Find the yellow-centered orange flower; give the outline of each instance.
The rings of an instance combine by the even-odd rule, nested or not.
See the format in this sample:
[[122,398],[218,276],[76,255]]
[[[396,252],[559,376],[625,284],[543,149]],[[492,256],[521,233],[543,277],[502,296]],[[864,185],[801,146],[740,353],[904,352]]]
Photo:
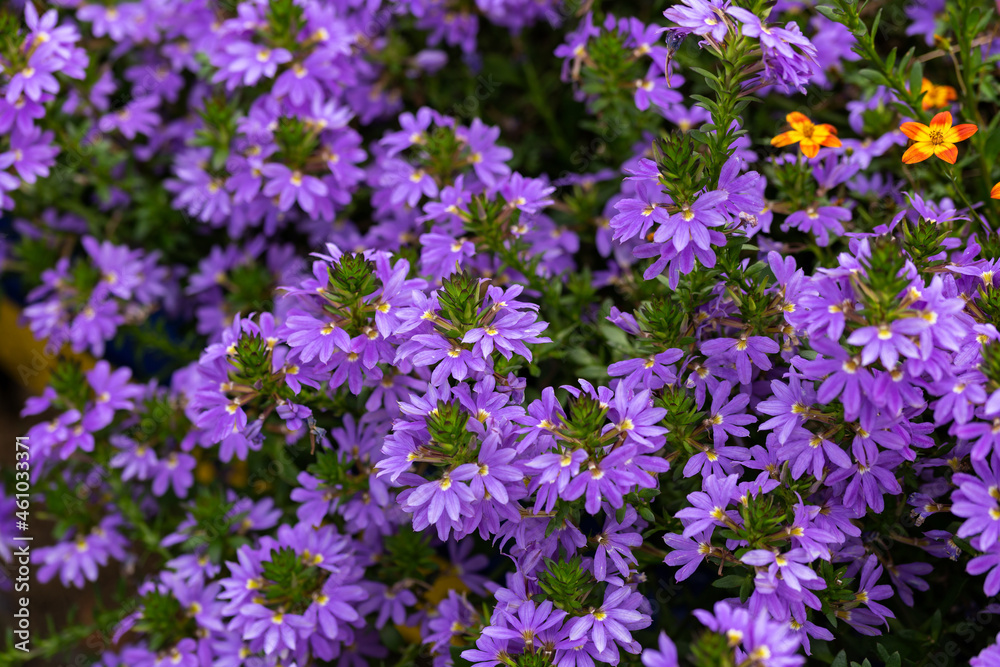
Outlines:
[[992,189],[990,194],[991,198],[1000,199],[1000,183],[997,183]]
[[921,92],[925,94],[922,99],[922,106],[924,110],[928,110],[947,106],[951,102],[957,100],[957,92],[953,87],[944,85],[940,86],[934,84],[929,80],[923,77],[922,81]]
[[842,145],[837,135],[837,131],[832,125],[826,124],[814,125],[810,119],[800,112],[793,112],[786,115],[786,120],[793,128],[773,138],[770,143],[776,147],[783,147],[798,143],[803,154],[810,158],[816,157],[821,146],[838,147]]
[[963,124],[952,127],[952,117],[950,112],[940,112],[933,117],[929,126],[920,123],[910,122],[903,123],[900,128],[903,133],[915,142],[903,155],[902,160],[903,164],[914,164],[925,160],[934,155],[949,163],[954,164],[957,159],[957,148],[955,144],[972,136],[979,128],[973,124]]

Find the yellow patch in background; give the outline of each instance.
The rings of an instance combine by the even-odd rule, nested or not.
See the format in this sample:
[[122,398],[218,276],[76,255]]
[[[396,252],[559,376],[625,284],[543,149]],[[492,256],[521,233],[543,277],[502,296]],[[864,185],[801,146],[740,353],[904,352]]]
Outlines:
[[96,361],[88,354],[74,353],[67,344],[58,354],[51,354],[46,348],[46,342],[35,339],[28,326],[21,326],[19,322],[21,311],[19,306],[7,298],[0,298],[0,336],[2,340],[0,347],[0,369],[16,381],[26,386],[32,395],[40,395],[47,385],[51,371],[59,358],[77,359],[86,371],[94,367]]
[[[450,562],[435,555],[434,559],[442,569],[443,574],[437,578],[425,596],[426,600],[435,606],[442,600],[447,597],[450,590],[454,590],[459,593],[468,592],[468,588],[457,575]],[[414,626],[407,626],[395,625],[396,629],[408,644],[418,644],[422,642],[419,628]]]

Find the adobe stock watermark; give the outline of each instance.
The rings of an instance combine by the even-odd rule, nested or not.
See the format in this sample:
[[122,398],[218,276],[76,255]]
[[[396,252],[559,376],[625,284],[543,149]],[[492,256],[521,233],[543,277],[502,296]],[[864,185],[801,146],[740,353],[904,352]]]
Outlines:
[[17,436],[15,444],[15,474],[16,528],[20,533],[12,538],[17,544],[13,553],[13,558],[16,568],[14,586],[16,609],[13,615],[14,635],[14,649],[28,653],[31,636],[30,615],[30,599],[31,565],[30,542],[33,538],[27,534],[30,520],[31,462],[31,453],[28,436]]

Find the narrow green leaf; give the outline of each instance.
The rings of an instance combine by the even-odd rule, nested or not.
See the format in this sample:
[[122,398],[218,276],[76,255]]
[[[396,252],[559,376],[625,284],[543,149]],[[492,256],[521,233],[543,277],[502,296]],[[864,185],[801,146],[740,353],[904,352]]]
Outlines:
[[731,574],[722,577],[711,583],[713,587],[726,589],[739,588],[742,586],[746,576]]

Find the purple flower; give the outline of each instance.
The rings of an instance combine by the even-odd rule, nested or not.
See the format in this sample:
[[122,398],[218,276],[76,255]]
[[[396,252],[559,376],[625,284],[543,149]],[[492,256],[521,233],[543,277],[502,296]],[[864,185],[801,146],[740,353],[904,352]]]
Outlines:
[[285,334],[288,344],[294,349],[299,349],[299,358],[304,362],[308,362],[318,357],[322,362],[328,362],[336,350],[349,350],[351,346],[351,340],[346,331],[340,327],[338,323],[331,321],[322,321],[299,309],[293,309],[289,313],[285,323]]
[[636,393],[623,383],[619,383],[608,416],[615,422],[605,427],[605,433],[615,430],[626,435],[626,441],[647,447],[658,448],[667,429],[657,425],[667,414],[666,409],[654,407],[650,393],[647,389]]
[[83,589],[85,581],[96,581],[98,577],[98,568],[107,564],[112,557],[118,560],[125,560],[125,551],[128,541],[118,533],[123,522],[121,518],[115,515],[110,515],[105,518],[87,534],[77,533],[75,537],[70,536],[68,542],[61,542],[51,547],[44,547],[35,551],[32,556],[33,562],[40,563],[38,578],[40,582],[46,583],[58,573],[63,586],[72,586]]
[[617,469],[618,465],[624,467],[636,454],[636,446],[626,445],[613,450],[598,461],[592,460],[588,463],[588,468],[574,477],[560,494],[565,500],[574,500],[585,495],[585,510],[594,516],[600,512],[602,502],[606,501],[615,509],[623,505],[623,486],[626,490],[635,483],[632,474],[622,469]]
[[725,38],[729,29],[727,23],[723,18],[724,14],[728,7],[728,2],[705,0],[683,0],[683,4],[676,4],[662,13],[666,18],[680,26],[675,31],[684,34],[693,34],[710,37],[714,42],[721,43]]
[[279,65],[292,61],[292,55],[284,48],[270,49],[258,45],[240,41],[234,41],[212,56],[212,64],[219,68],[213,78],[213,82],[225,81],[227,90],[232,91],[240,85],[250,87],[256,85],[261,78],[274,78]]
[[727,601],[716,602],[712,614],[704,610],[694,610],[694,615],[710,630],[726,637],[731,645],[740,647],[737,660],[760,661],[766,660],[766,664],[787,667],[797,666],[805,662],[805,658],[797,654],[800,639],[791,632],[787,624],[773,621],[767,613],[755,614],[752,619],[747,609],[735,607]]
[[98,127],[102,132],[107,133],[117,130],[128,140],[135,139],[138,134],[151,135],[161,123],[161,117],[152,110],[159,107],[160,102],[155,95],[147,95],[130,101],[119,109],[100,118],[98,122]]
[[670,216],[658,228],[654,234],[653,241],[661,243],[671,240],[674,248],[679,252],[691,244],[703,250],[709,250],[712,245],[724,245],[725,241],[721,234],[710,232],[709,228],[724,225],[727,218],[717,209],[728,197],[727,193],[718,190],[700,194],[693,204],[682,206],[680,211]]
[[669,349],[661,353],[651,355],[646,358],[631,359],[613,363],[608,368],[608,375],[612,377],[624,376],[624,383],[630,386],[640,386],[652,390],[657,390],[668,384],[672,384],[677,381],[676,370],[670,365],[682,358],[683,351],[675,349]]
[[555,203],[549,196],[555,191],[555,187],[550,185],[547,180],[524,177],[515,171],[500,188],[500,192],[509,205],[525,213],[534,214]]
[[182,453],[173,452],[164,459],[160,460],[153,479],[152,490],[155,496],[162,496],[166,491],[168,487],[172,487],[176,495],[180,498],[184,498],[187,494],[188,489],[194,484],[194,477],[192,472],[196,466],[197,462],[192,456]]
[[841,468],[827,476],[826,483],[830,485],[850,478],[844,493],[843,501],[846,506],[852,506],[862,511],[868,508],[880,513],[884,508],[883,493],[899,494],[902,490],[892,471],[896,463],[902,459],[897,453],[881,451],[872,459],[865,458],[859,459],[849,468]]
[[140,387],[129,383],[132,371],[126,367],[111,371],[111,366],[107,361],[101,360],[95,364],[94,368],[87,372],[87,379],[95,394],[94,402],[89,409],[89,428],[94,431],[99,430],[112,422],[116,410],[132,410],[134,405],[131,399],[139,397],[141,393]]
[[887,619],[896,617],[891,611],[876,601],[892,597],[893,593],[892,587],[888,585],[876,585],[882,573],[882,567],[879,563],[877,555],[870,555],[865,562],[861,572],[858,591],[854,597],[887,624]]
[[7,85],[6,100],[9,104],[14,104],[23,93],[32,102],[39,102],[45,93],[54,94],[59,91],[59,84],[51,72],[47,69],[45,61],[46,57],[46,49],[38,49],[29,60],[26,67],[15,73],[10,79]]
[[777,353],[780,348],[777,342],[770,338],[761,336],[748,336],[744,333],[739,339],[725,338],[717,338],[702,342],[700,346],[701,352],[710,358],[716,356],[725,361],[734,361],[739,380],[743,385],[751,382],[752,365],[764,371],[770,370],[772,365],[767,355]]
[[527,652],[533,650],[535,638],[546,631],[554,630],[560,626],[567,615],[565,611],[554,609],[552,603],[547,600],[536,606],[534,602],[528,601],[518,607],[515,614],[508,611],[503,612],[503,620],[508,626],[490,625],[483,629],[483,635],[497,639],[502,639],[524,642]]
[[314,627],[307,619],[300,615],[270,609],[261,604],[252,603],[242,606],[239,611],[241,620],[248,622],[243,630],[242,638],[247,641],[262,640],[262,647],[265,653],[272,654],[285,650],[295,650],[300,633],[306,633]]
[[1000,634],[994,639],[994,643],[984,649],[975,657],[970,660],[969,667],[997,667],[1000,663]]
[[784,444],[793,432],[805,422],[807,414],[814,401],[814,396],[811,383],[802,384],[797,376],[792,375],[787,385],[777,380],[772,380],[770,384],[772,397],[757,404],[757,411],[773,417],[760,425],[760,430],[774,430],[779,442]]
[[587,636],[591,639],[599,652],[603,652],[606,646],[615,641],[621,646],[629,646],[632,642],[630,630],[643,628],[649,625],[650,617],[636,610],[643,597],[626,587],[615,587],[609,585],[605,592],[604,600],[601,606],[584,616],[572,619],[567,625],[569,632],[569,639],[575,640]]
[[967,572],[972,575],[977,576],[988,572],[984,584],[984,592],[989,596],[993,596],[1000,592],[1000,551],[995,545],[991,545],[991,548],[985,553],[971,559],[966,567]]
[[852,420],[858,418],[863,408],[863,397],[868,394],[867,388],[872,381],[871,371],[863,367],[859,357],[852,356],[833,340],[816,338],[810,342],[819,354],[814,360],[796,359],[795,364],[799,367],[811,378],[818,380],[825,377],[816,393],[816,400],[822,404],[827,404],[839,397],[845,409],[845,417]]
[[52,145],[53,132],[43,132],[37,127],[28,132],[14,131],[10,138],[10,150],[0,155],[0,169],[14,168],[22,181],[28,184],[34,184],[38,177],[48,177],[50,172],[49,168],[55,164],[55,157],[59,153],[59,149]]
[[851,460],[848,454],[842,449],[840,445],[810,431],[802,428],[796,428],[791,433],[780,450],[781,459],[791,462],[790,469],[793,479],[798,479],[807,471],[817,479],[822,479],[824,467],[829,463],[841,468],[847,468],[851,466]]
[[863,346],[861,356],[862,364],[868,366],[879,358],[886,370],[891,370],[895,368],[900,356],[916,358],[920,355],[918,348],[908,337],[922,333],[930,324],[925,320],[919,317],[899,319],[887,324],[862,327],[849,336],[847,342],[852,345]]
[[717,449],[723,446],[731,435],[738,437],[746,437],[750,433],[741,425],[755,423],[758,419],[741,411],[749,404],[749,395],[741,393],[729,400],[732,385],[727,381],[723,381],[718,385],[713,394],[713,399],[709,415],[706,420],[712,431],[714,444]]
[[812,233],[816,238],[816,243],[821,247],[826,247],[830,243],[829,233],[841,236],[845,233],[841,223],[851,219],[851,212],[847,208],[832,206],[809,207],[811,208],[790,214],[782,225],[782,231],[786,231],[790,228],[794,228],[806,233]]
[[451,530],[459,530],[462,526],[462,518],[473,515],[472,504],[475,497],[469,486],[458,480],[453,480],[450,474],[446,473],[441,479],[424,483],[415,488],[404,491],[399,495],[399,501],[404,511],[414,515],[413,524],[415,530],[422,530],[429,525],[436,525],[437,531],[441,539],[446,539]]
[[508,655],[508,639],[498,639],[484,632],[477,640],[475,649],[468,649],[462,652],[462,658],[472,663],[473,667],[494,667],[498,665],[506,665],[510,659]]
[[1000,478],[1000,454],[994,453],[991,457],[971,460],[976,475],[960,473],[953,476],[952,480],[958,487],[952,496],[952,513],[959,517],[966,519],[957,532],[957,536],[964,538],[974,537],[973,544],[981,550],[986,550],[993,545],[1000,543]]
[[748,551],[740,558],[744,563],[761,567],[767,567],[767,575],[773,584],[777,585],[777,580],[779,573],[782,581],[795,591],[801,591],[803,582],[820,581],[821,579],[807,564],[814,559],[804,549],[798,548],[783,553],[762,549]]
[[280,211],[287,211],[296,203],[309,215],[329,219],[332,215],[332,206],[326,198],[328,194],[328,187],[319,179],[278,163],[267,163],[261,168],[261,172],[268,180],[263,188],[263,195],[270,197],[278,196],[277,205]]
[[664,535],[664,541],[672,549],[666,556],[664,560],[665,564],[681,568],[675,574],[675,579],[679,582],[689,578],[712,551],[711,540],[712,528],[708,528],[698,536],[688,537],[670,533]]
[[526,347],[525,342],[535,344],[551,342],[549,338],[538,335],[548,327],[548,323],[537,321],[537,316],[533,313],[522,313],[514,311],[508,311],[485,326],[469,330],[462,339],[462,343],[474,343],[473,353],[484,358],[492,354],[494,347],[504,358],[511,359],[513,352],[530,361],[532,357],[530,350]]
[[712,475],[704,479],[702,485],[703,491],[697,491],[687,495],[687,500],[692,506],[679,511],[674,515],[685,523],[685,528],[682,534],[686,539],[714,526],[724,526],[738,519],[738,515],[734,512],[727,512],[727,508],[735,497],[738,477],[735,473],[723,478]]
[[631,551],[631,547],[639,547],[642,543],[642,536],[636,532],[623,532],[635,524],[637,517],[634,509],[627,507],[625,515],[620,523],[612,515],[606,519],[604,529],[596,538],[598,546],[594,558],[594,575],[598,581],[605,581],[607,577],[607,562],[609,558],[621,576],[627,579],[630,568],[629,563],[635,564],[637,562]]
[[666,633],[661,631],[658,640],[658,650],[648,648],[642,651],[641,660],[644,667],[679,667],[677,649]]
[[505,164],[513,156],[513,152],[508,148],[497,146],[496,141],[501,133],[499,128],[486,126],[477,116],[468,128],[460,128],[456,129],[456,135],[467,144],[470,154],[470,160],[476,175],[487,187],[495,187],[501,179],[510,174],[510,168]]

